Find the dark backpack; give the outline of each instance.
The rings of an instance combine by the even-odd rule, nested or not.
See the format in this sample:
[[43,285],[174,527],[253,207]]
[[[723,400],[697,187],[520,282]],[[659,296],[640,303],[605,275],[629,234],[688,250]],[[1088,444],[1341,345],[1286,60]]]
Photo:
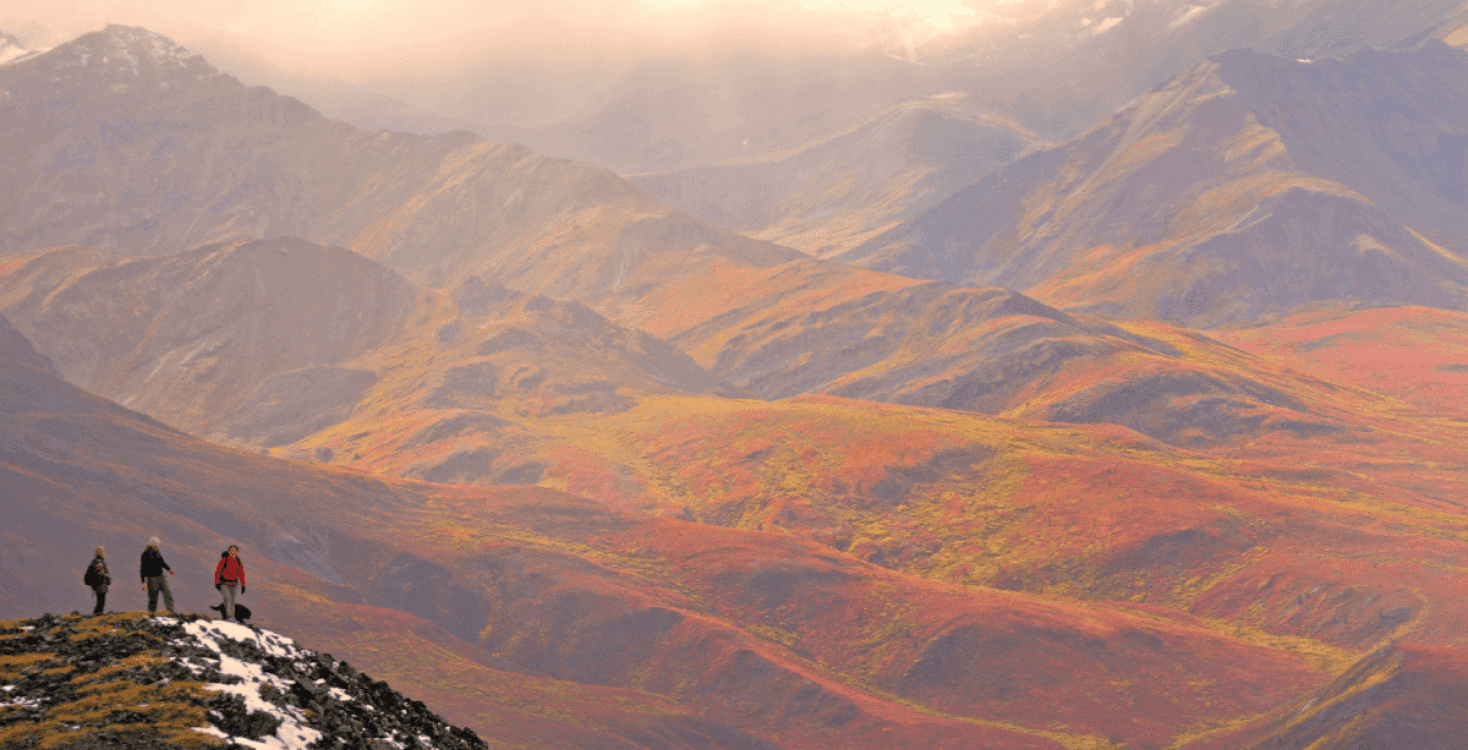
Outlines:
[[88,564],[84,577],[84,584],[90,587],[98,585],[101,581],[94,561]]

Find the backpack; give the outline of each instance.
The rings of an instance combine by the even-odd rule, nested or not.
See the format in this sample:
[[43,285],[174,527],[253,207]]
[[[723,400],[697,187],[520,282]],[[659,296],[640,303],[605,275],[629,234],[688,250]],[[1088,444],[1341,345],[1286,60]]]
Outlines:
[[100,584],[100,576],[94,563],[89,563],[84,574],[84,585],[91,587]]

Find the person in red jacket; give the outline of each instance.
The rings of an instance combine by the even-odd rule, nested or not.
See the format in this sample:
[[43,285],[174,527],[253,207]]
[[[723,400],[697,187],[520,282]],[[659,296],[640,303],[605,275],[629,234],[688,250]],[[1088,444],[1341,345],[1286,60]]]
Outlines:
[[244,594],[246,590],[246,582],[245,571],[242,561],[238,558],[238,546],[232,545],[223,553],[214,573],[214,580],[216,588],[220,591],[223,597],[223,616],[226,621],[234,619],[234,610],[237,584],[240,595]]

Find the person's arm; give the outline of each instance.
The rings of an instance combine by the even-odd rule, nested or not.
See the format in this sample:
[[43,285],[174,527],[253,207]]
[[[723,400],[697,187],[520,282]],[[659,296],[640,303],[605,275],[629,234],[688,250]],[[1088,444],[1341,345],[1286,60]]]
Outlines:
[[245,594],[246,586],[245,568],[242,562],[237,559],[237,563],[238,567],[241,590],[241,594]]

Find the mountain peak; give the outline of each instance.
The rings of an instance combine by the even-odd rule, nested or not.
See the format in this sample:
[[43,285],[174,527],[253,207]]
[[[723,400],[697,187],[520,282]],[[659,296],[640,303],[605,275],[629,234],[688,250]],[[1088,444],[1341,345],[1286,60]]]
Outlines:
[[142,27],[133,27],[116,24],[110,24],[96,34],[110,49],[120,51],[136,48],[148,49],[155,58],[184,60],[200,56],[165,36]]
[[78,67],[101,73],[109,73],[127,80],[141,80],[184,69],[203,74],[218,73],[202,57],[165,36],[143,28],[112,24],[100,31],[87,34],[53,49],[49,54],[56,56],[57,62],[67,67]]

